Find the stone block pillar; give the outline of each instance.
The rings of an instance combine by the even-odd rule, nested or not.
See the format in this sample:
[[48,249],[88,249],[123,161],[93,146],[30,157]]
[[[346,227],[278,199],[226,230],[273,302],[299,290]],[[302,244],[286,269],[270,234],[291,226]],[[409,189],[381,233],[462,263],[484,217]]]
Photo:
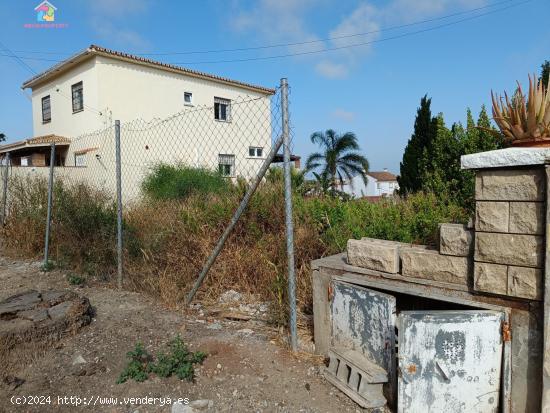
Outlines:
[[462,168],[475,170],[476,176],[475,198],[476,202],[474,244],[474,278],[473,289],[481,292],[511,296],[519,299],[544,300],[544,332],[542,382],[542,412],[550,412],[550,211],[548,204],[550,189],[550,148],[510,148],[463,156],[461,160]]

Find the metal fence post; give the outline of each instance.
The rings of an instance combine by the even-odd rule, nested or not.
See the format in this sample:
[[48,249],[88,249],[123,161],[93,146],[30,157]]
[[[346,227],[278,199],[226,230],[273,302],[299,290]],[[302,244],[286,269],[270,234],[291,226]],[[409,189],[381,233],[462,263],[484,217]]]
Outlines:
[[122,251],[123,247],[123,242],[122,238],[123,234],[122,227],[122,193],[121,170],[121,154],[120,131],[120,121],[115,119],[115,139],[116,161],[116,180],[117,202],[117,260],[118,264],[117,271],[117,285],[120,290],[122,288],[123,272],[123,255]]
[[55,143],[51,143],[50,162],[48,188],[47,211],[46,231],[45,240],[44,259],[43,266],[44,270],[47,270],[49,266],[49,250],[50,234],[51,220],[52,210],[53,190],[54,178],[55,156]]
[[285,205],[286,237],[288,274],[288,294],[290,314],[290,343],[293,351],[297,351],[298,347],[297,338],[297,320],[296,297],[295,263],[294,254],[293,212],[292,203],[292,186],[290,141],[288,95],[288,83],[286,78],[281,78],[281,85],[282,128],[283,132],[284,160],[284,183]]
[[2,210],[2,218],[1,222],[2,226],[4,226],[6,221],[7,207],[8,185],[8,178],[10,162],[11,162],[10,157],[10,153],[8,152],[5,159],[5,172],[3,178],[3,187]]

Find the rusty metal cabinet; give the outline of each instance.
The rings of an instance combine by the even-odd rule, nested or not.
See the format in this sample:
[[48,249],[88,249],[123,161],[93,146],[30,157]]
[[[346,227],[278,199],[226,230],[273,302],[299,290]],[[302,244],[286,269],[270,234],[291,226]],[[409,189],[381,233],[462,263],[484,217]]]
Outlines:
[[[542,363],[542,308],[538,303],[474,294],[466,289],[458,290],[436,282],[417,283],[401,276],[384,274],[349,266],[340,254],[315,261],[313,274],[315,339],[316,352],[329,356],[334,373],[330,381],[349,381],[338,387],[352,397],[364,389],[364,395],[378,394],[358,385],[365,374],[369,386],[383,384],[383,394],[391,411],[412,413],[447,412],[504,412],[519,413],[540,411]],[[383,380],[378,367],[387,373],[387,380]],[[369,369],[377,374],[369,374]]]

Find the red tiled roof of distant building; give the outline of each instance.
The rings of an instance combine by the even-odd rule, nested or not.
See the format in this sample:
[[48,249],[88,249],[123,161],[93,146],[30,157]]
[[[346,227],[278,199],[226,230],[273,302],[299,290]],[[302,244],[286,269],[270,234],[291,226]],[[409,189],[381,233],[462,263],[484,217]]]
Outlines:
[[366,174],[374,178],[379,181],[397,181],[397,176],[387,171],[377,171],[373,172],[369,172]]

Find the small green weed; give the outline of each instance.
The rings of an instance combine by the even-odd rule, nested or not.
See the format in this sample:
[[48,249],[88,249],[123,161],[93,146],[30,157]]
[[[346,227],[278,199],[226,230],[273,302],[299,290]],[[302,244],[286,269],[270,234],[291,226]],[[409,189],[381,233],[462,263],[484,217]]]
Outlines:
[[199,364],[203,362],[207,355],[203,352],[199,351],[194,353],[189,351],[187,347],[179,335],[169,342],[168,347],[168,353],[159,352],[157,356],[157,362],[152,364],[150,367],[150,371],[161,377],[170,377],[171,375],[175,375],[181,380],[185,380],[192,381],[194,376],[194,364]]
[[70,274],[67,279],[70,285],[83,285],[86,279],[84,277],[74,274]]
[[137,343],[135,349],[127,353],[127,357],[129,361],[128,364],[115,383],[120,384],[125,382],[129,379],[133,379],[137,382],[142,382],[148,379],[148,365],[151,360],[151,356],[143,347],[142,343]]
[[42,271],[47,272],[51,271],[55,268],[55,264],[53,261],[49,260],[44,263],[43,263],[41,267]]
[[179,335],[168,343],[168,353],[158,352],[156,363],[143,347],[141,343],[138,343],[133,351],[126,353],[129,361],[127,366],[121,374],[117,381],[118,384],[126,382],[129,379],[133,379],[138,382],[142,382],[148,379],[148,374],[152,373],[164,378],[175,375],[181,380],[185,380],[192,381],[194,376],[194,364],[201,364],[207,356],[205,352],[190,352],[188,348]]

